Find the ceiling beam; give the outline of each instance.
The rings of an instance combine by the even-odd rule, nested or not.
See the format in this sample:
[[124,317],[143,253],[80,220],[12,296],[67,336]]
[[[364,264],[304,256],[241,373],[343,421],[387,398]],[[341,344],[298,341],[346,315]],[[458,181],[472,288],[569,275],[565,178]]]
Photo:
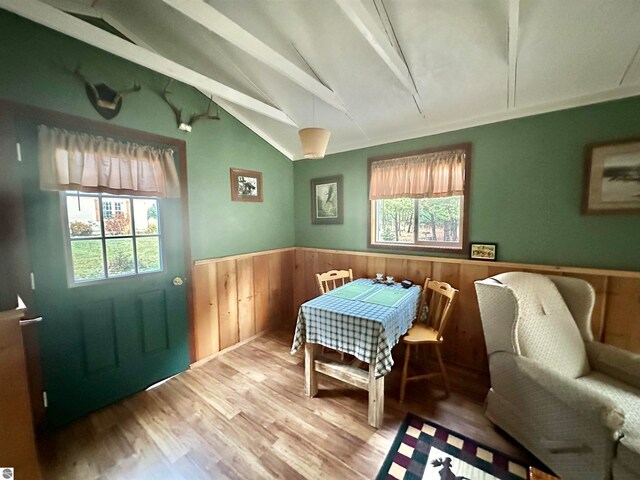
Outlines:
[[[214,96],[213,99],[217,103],[232,116],[281,153],[290,160],[294,160],[295,154],[289,150],[276,140],[263,129],[257,126],[256,123],[251,120],[237,109],[234,105],[227,102]],[[204,94],[206,92],[200,92]]]
[[373,18],[361,0],[336,0],[337,3],[347,17],[354,25],[390,70],[398,79],[401,83],[414,97],[419,96],[406,64],[404,60],[400,55],[393,47],[388,37],[377,21]]
[[516,95],[517,73],[519,24],[519,0],[509,0],[508,35],[508,98],[507,103],[508,109],[514,109],[516,106]]
[[280,110],[168,59],[76,18],[38,0],[0,0],[0,7],[40,24],[82,41],[93,46],[199,89],[204,90],[218,97],[286,124],[293,126],[297,126],[291,118]]
[[161,0],[197,23],[244,51],[269,67],[277,71],[301,87],[340,111],[347,113],[346,108],[336,93],[262,41],[224,15],[207,3],[201,0]]
[[[287,149],[260,128],[243,114],[232,104],[210,93],[203,90],[197,90],[206,97],[212,97],[214,101],[231,115],[289,159],[293,160],[294,154]],[[150,51],[158,53],[153,47],[110,14],[102,11],[95,11],[99,16],[117,30],[138,45]],[[217,52],[222,55],[222,52]]]
[[71,14],[80,15],[91,17],[100,18],[96,11],[92,5],[87,4],[87,2],[80,2],[72,0],[47,0],[48,4],[66,12]]

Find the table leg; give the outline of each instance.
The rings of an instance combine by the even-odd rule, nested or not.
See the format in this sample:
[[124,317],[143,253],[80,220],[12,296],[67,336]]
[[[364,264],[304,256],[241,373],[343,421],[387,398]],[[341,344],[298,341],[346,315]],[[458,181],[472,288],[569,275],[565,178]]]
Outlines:
[[372,362],[369,366],[369,385],[368,392],[369,396],[368,413],[368,417],[369,425],[375,428],[380,428],[383,422],[384,410],[384,377],[376,378],[375,375],[375,366]]
[[317,380],[317,374],[315,368],[315,358],[317,349],[317,345],[312,343],[305,343],[305,394],[309,397],[314,397],[317,393],[318,389]]

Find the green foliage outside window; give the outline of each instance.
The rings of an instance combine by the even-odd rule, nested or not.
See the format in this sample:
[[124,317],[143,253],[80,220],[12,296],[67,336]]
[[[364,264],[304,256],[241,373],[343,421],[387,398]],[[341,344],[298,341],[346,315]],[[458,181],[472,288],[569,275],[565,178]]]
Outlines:
[[[418,242],[447,242],[456,243],[460,241],[461,212],[462,196],[452,196],[450,197],[414,199],[408,198],[378,200],[376,209],[377,223],[376,237],[382,242],[416,244],[416,236]],[[417,236],[415,231],[416,223],[418,229]],[[418,217],[416,222],[416,208]]]

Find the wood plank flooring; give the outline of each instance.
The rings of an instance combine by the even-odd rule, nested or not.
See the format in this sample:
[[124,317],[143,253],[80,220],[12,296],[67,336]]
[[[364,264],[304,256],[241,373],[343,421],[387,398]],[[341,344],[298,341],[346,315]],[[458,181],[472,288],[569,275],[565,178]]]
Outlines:
[[408,386],[405,404],[398,404],[399,370],[397,364],[386,380],[384,427],[377,431],[367,425],[367,392],[320,375],[318,397],[309,399],[304,396],[304,369],[303,354],[290,356],[291,332],[274,332],[255,339],[198,367],[183,373],[149,391],[142,392],[90,415],[59,431],[47,434],[38,440],[44,478],[54,480],[174,479],[178,480],[282,478],[370,479],[374,478],[407,411],[420,415],[526,462],[534,461],[525,450],[497,431],[484,416],[482,403],[454,393],[444,400],[440,389],[417,383]]

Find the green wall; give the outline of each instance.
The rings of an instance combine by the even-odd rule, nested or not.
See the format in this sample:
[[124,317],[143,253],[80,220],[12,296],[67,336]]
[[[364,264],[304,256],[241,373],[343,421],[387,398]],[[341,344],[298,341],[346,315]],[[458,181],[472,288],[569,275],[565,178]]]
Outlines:
[[[192,256],[194,260],[292,246],[294,242],[293,219],[293,167],[290,161],[223,110],[220,121],[202,121],[194,126],[193,132],[189,134],[177,131],[174,114],[159,95],[168,81],[165,77],[41,26],[0,10],[0,98],[8,99],[96,120],[103,120],[88,102],[83,85],[71,72],[79,65],[87,77],[97,83],[103,82],[115,88],[126,88],[136,81],[142,85],[142,91],[125,97],[120,114],[110,123],[186,140],[187,145]],[[264,203],[230,202],[229,167],[263,171]],[[185,107],[185,115],[205,108],[207,101],[201,94],[190,87],[174,83],[172,90],[177,104]]]
[[[502,261],[558,265],[640,270],[640,215],[611,215],[585,216],[581,214],[584,157],[585,144],[640,136],[640,97],[628,99],[508,121],[437,135],[331,155],[322,160],[305,160],[294,162],[296,246],[367,251],[367,159],[372,156],[406,152],[419,149],[463,142],[472,142],[471,187],[469,235],[471,241],[498,243],[498,260]],[[310,178],[344,174],[344,225],[312,225],[310,219]]]
[[[296,245],[351,250],[366,250],[367,219],[366,160],[372,156],[468,141],[474,143],[471,179],[470,240],[499,243],[499,260],[640,270],[640,217],[631,215],[582,216],[581,205],[584,147],[586,143],[640,136],[640,97],[487,125],[454,132],[331,155],[323,159],[291,162],[224,111],[220,122],[199,122],[190,135],[176,130],[172,112],[159,96],[166,82],[165,77],[0,10],[0,57],[4,69],[0,79],[0,97],[100,120],[84,95],[83,87],[70,72],[79,64],[90,78],[121,88],[136,80],[144,86],[141,92],[126,97],[121,113],[112,123],[187,140],[192,255],[194,260]],[[311,225],[309,183],[310,178],[343,173],[345,192],[345,225]],[[265,203],[230,202],[229,167],[262,170],[265,190]],[[203,108],[205,99],[190,87],[174,84],[175,98],[189,112]]]

